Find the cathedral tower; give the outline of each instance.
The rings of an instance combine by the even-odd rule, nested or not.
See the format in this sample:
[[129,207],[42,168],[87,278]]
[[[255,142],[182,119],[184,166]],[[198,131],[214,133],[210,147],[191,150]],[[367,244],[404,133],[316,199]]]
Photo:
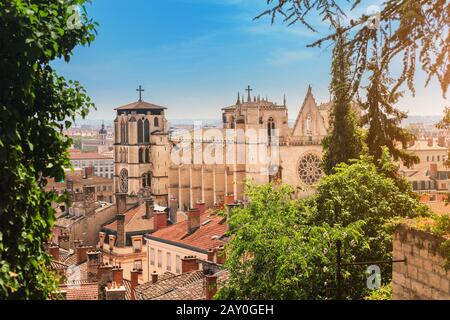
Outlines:
[[[170,158],[170,148],[168,136],[168,125],[164,114],[167,108],[146,102],[140,98],[139,101],[117,108],[117,117],[114,122],[115,130],[115,142],[114,146],[115,164],[115,192],[121,192],[126,193],[130,196],[153,196],[159,206],[168,206],[168,170]],[[139,92],[143,91],[140,87]]]

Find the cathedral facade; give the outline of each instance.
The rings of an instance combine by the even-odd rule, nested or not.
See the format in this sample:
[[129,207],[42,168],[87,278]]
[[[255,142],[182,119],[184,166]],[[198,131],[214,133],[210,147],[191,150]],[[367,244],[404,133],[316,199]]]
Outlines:
[[140,101],[116,109],[117,115],[115,122],[115,190],[133,197],[153,196],[158,205],[170,208],[170,218],[173,223],[177,220],[177,213],[185,212],[199,202],[204,202],[209,207],[224,201],[226,196],[231,197],[236,201],[245,201],[244,186],[245,181],[262,184],[278,180],[294,187],[298,197],[310,194],[322,176],[321,164],[322,154],[321,140],[327,135],[331,103],[317,105],[310,86],[293,127],[289,127],[287,103],[279,104],[257,97],[251,97],[249,89],[247,97],[238,97],[236,103],[222,109],[222,128],[210,128],[198,127],[183,133],[169,136],[168,124],[165,114],[166,108],[139,100]]

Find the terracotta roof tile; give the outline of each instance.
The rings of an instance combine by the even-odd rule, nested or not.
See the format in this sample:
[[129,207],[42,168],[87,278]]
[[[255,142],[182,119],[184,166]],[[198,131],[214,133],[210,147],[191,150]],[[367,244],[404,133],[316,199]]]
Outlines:
[[[141,204],[129,210],[125,214],[125,232],[142,231],[148,231],[153,230],[153,218],[149,219],[145,219],[145,215],[146,211],[145,204]],[[111,223],[103,227],[106,229],[117,231],[117,219]]]
[[101,159],[106,159],[110,160],[113,159],[113,156],[105,155],[93,152],[86,152],[70,151],[70,160],[82,160]]
[[96,283],[79,283],[81,284],[76,284],[64,285],[60,287],[61,289],[62,290],[67,292],[66,299],[69,300],[98,300],[98,284]]
[[224,243],[223,237],[228,230],[228,226],[223,217],[218,216],[213,214],[212,211],[208,211],[200,216],[201,227],[191,234],[187,234],[187,221],[183,221],[163,229],[157,231],[148,236],[149,239],[156,240],[161,239],[205,250],[215,248]]

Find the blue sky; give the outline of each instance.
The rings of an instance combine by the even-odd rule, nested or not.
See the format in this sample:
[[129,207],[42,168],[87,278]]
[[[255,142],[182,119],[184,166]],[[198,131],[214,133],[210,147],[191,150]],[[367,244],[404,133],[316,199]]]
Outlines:
[[[315,34],[300,26],[289,27],[279,22],[272,26],[268,17],[254,22],[253,17],[266,8],[264,0],[95,0],[88,7],[89,15],[100,23],[97,39],[89,48],[77,48],[70,64],[59,62],[54,64],[59,73],[71,79],[79,80],[85,87],[99,109],[90,114],[88,118],[110,120],[114,118],[114,108],[137,100],[136,88],[141,85],[145,88],[144,100],[169,107],[168,117],[174,119],[189,119],[221,118],[220,109],[235,102],[238,91],[244,92],[245,86],[250,85],[255,89],[254,93],[281,103],[286,93],[291,118],[295,118],[310,83],[319,102],[330,100],[328,91],[331,48],[311,49],[305,46],[327,32],[326,27],[318,21],[314,21],[321,33]],[[415,99],[405,98],[399,107],[413,115],[440,115],[447,102],[443,100],[438,86],[434,84],[427,89],[423,89],[423,77],[418,76],[418,91]],[[367,3],[375,4],[381,2],[376,0]]]

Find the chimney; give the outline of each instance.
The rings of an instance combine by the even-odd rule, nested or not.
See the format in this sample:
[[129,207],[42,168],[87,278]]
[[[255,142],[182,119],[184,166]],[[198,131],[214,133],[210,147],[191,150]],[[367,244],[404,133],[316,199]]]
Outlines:
[[91,177],[94,176],[94,167],[87,167],[85,168],[84,169],[84,177],[82,178],[87,179]]
[[82,245],[81,244],[75,248],[77,259],[77,264],[80,264],[86,262],[88,257],[87,254],[88,251],[92,249],[91,247]]
[[152,282],[153,284],[157,282],[158,280],[158,273],[157,275],[156,271],[154,271],[151,276]]
[[154,200],[151,196],[150,198],[145,199],[145,209],[146,207],[145,219],[151,219],[154,213]]
[[98,247],[101,249],[103,249],[105,241],[106,233],[104,232],[99,232],[99,240]]
[[83,186],[83,190],[84,200],[88,203],[90,203],[95,202],[96,198],[95,196],[96,192],[95,186]]
[[162,212],[156,211],[153,215],[153,227],[154,231],[158,231],[159,230],[167,227],[167,214],[166,212]]
[[172,197],[171,196],[169,203],[169,219],[170,219],[172,223],[177,223],[177,222],[178,202],[176,198]]
[[121,300],[125,300],[126,292],[126,291],[125,287],[114,282],[111,282],[113,283],[106,288],[105,289],[105,300],[111,301],[112,300],[116,301]]
[[214,262],[215,252],[215,250],[213,249],[209,249],[207,253],[207,260],[210,262]]
[[55,245],[56,244],[51,244],[49,247],[49,253],[53,258],[54,261],[59,261],[59,246]]
[[102,262],[102,253],[99,251],[89,251],[87,254],[87,273],[88,281],[93,282],[97,282],[98,278],[98,268],[101,266]]
[[207,275],[205,276],[206,286],[206,293],[205,291],[206,300],[212,300],[212,299],[217,292],[217,276],[215,275]]
[[197,230],[200,226],[200,210],[197,208],[190,208],[187,214],[187,223],[188,231],[187,229],[188,234],[191,234]]
[[115,194],[116,198],[117,214],[123,214],[126,212],[127,204],[127,194],[125,193],[117,193]]
[[98,287],[99,296],[99,300],[104,300],[106,299],[106,295],[105,288],[107,284],[112,282],[112,266],[107,264],[104,264],[100,265],[97,271]]
[[112,269],[112,274],[113,282],[115,282],[119,287],[123,285],[123,270],[121,267],[121,265],[117,266]]
[[225,248],[222,244],[221,246],[217,248],[216,253],[217,251],[216,259],[216,263],[222,265],[225,263]]
[[114,249],[116,240],[116,236],[114,235],[109,235],[108,238],[109,249],[111,250]]
[[441,147],[446,147],[446,138],[444,136],[440,136],[438,139],[438,146]]
[[68,250],[70,249],[70,236],[66,233],[63,234],[58,236],[58,241],[59,247],[63,249]]
[[135,289],[139,284],[138,280],[139,278],[140,273],[138,270],[134,269],[131,272],[130,276],[131,282],[131,300],[136,300],[135,293]]
[[430,177],[434,179],[435,178],[437,178],[438,170],[438,165],[436,163],[432,163],[431,165],[430,163]]
[[226,206],[230,204],[234,204],[235,203],[235,199],[233,194],[229,194],[224,196],[224,205]]
[[199,264],[196,257],[192,256],[186,256],[186,257],[182,259],[182,272],[183,274],[186,273],[199,270]]
[[74,183],[73,180],[67,179],[66,182],[66,190],[70,192],[73,192]]
[[117,220],[116,218],[117,224],[117,247],[120,248],[124,248],[126,243],[125,223],[125,214],[117,214]]
[[433,147],[433,138],[432,137],[428,139],[428,145],[429,147]]
[[206,211],[206,206],[205,202],[200,201],[196,203],[196,207],[199,211],[200,216],[201,215],[205,213]]

